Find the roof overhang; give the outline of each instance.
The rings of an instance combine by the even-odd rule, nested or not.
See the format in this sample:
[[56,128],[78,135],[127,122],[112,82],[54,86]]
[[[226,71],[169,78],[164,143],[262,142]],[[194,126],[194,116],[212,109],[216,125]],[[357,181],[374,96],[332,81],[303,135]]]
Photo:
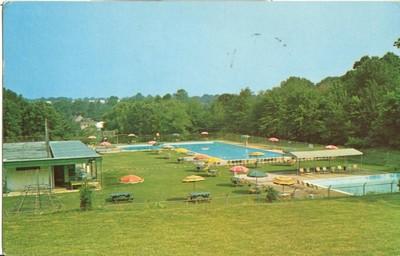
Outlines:
[[324,158],[342,157],[351,156],[359,156],[364,154],[362,152],[352,148],[347,148],[349,149],[343,149],[325,150],[305,151],[296,151],[290,152],[288,153],[298,159],[303,159]]

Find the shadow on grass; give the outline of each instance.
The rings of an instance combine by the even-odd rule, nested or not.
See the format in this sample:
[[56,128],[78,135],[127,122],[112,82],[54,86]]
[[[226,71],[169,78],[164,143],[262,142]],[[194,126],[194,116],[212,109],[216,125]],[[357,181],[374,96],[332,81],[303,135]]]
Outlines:
[[227,187],[235,187],[230,183],[218,183],[220,184],[216,184],[216,186]]
[[235,190],[231,192],[234,194],[249,195],[251,195],[248,191],[247,189],[244,189],[240,190]]
[[186,200],[186,197],[174,197],[170,198],[167,198],[166,201],[182,201]]

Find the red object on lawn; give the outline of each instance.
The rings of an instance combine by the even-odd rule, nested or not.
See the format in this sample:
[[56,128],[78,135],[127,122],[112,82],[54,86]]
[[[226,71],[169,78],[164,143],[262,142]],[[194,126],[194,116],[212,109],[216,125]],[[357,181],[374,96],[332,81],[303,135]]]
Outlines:
[[334,145],[328,145],[324,148],[329,149],[338,149],[338,147]]
[[245,174],[250,170],[247,167],[243,166],[234,166],[229,170],[232,172],[236,174]]
[[100,146],[111,147],[112,145],[110,142],[104,141],[100,143]]
[[151,140],[153,141],[148,141],[148,144],[153,145],[157,143],[158,142]]
[[200,154],[197,155],[193,158],[196,160],[204,160],[209,158],[209,156]]
[[270,141],[273,142],[279,142],[279,139],[275,137],[271,137],[267,139]]
[[134,175],[127,175],[122,177],[121,176],[120,181],[121,183],[132,184],[144,182],[144,179],[138,176]]

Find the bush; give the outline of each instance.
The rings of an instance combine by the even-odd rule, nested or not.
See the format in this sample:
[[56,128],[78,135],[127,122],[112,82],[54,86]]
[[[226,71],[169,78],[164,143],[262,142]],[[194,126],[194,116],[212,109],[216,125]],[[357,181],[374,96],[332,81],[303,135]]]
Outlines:
[[92,208],[92,195],[93,191],[92,190],[89,186],[87,181],[86,179],[83,185],[80,189],[80,209],[84,211],[89,210]]
[[355,137],[349,137],[348,141],[345,144],[345,146],[353,147],[358,148],[363,148],[368,146],[368,141],[367,141],[364,139],[359,138]]
[[276,200],[278,199],[279,192],[271,186],[268,186],[266,189],[266,200],[271,203]]

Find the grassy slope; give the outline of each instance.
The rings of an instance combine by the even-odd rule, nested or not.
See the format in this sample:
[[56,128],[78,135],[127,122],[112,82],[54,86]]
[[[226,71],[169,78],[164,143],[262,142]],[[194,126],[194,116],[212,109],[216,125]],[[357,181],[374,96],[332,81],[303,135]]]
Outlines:
[[[247,255],[251,254],[292,255],[400,255],[398,247],[400,240],[400,195],[373,196],[362,198],[349,198],[328,200],[300,201],[271,204],[254,202],[254,197],[244,196],[245,188],[233,188],[228,185],[230,174],[222,168],[220,177],[210,178],[197,184],[197,190],[210,191],[215,199],[210,204],[188,205],[173,200],[182,198],[192,189],[192,185],[179,182],[183,177],[193,174],[193,167],[188,165],[179,165],[171,160],[160,159],[160,155],[148,153],[124,153],[104,156],[104,174],[105,188],[95,194],[95,208],[92,212],[82,213],[76,210],[78,206],[78,193],[58,195],[64,206],[62,212],[38,216],[22,215],[8,215],[5,219],[5,248],[8,255],[200,255]],[[136,195],[135,203],[124,205],[104,205],[104,198],[112,191],[132,191]],[[119,177],[130,172],[145,177],[145,183],[133,185],[121,185],[117,183]],[[228,194],[244,197],[234,203],[231,198],[228,204],[222,198]],[[18,198],[5,198],[5,209],[9,210]],[[155,207],[152,202],[165,200],[170,203],[164,203],[164,208]]]

